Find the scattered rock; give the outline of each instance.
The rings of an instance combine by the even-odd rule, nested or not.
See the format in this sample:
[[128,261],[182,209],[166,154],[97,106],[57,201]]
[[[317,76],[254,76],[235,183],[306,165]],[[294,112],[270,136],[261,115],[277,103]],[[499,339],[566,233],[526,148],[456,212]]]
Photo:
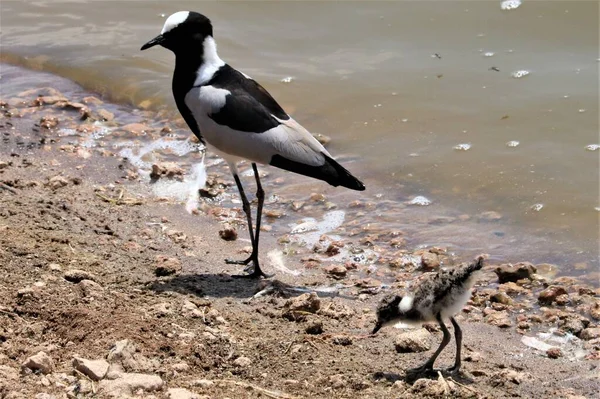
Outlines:
[[230,226],[226,226],[225,228],[219,231],[219,235],[223,240],[228,241],[234,241],[237,239],[238,235],[236,229]]
[[445,381],[435,380],[427,378],[420,378],[415,381],[410,389],[410,393],[421,396],[426,397],[448,397],[451,392],[451,388],[454,388],[454,383],[450,386],[451,381],[447,380]]
[[190,366],[185,362],[182,362],[174,364],[171,367],[173,371],[181,373],[182,372],[188,371],[190,368]]
[[40,126],[43,128],[48,129],[52,129],[56,127],[59,123],[59,122],[58,118],[49,116],[45,116],[41,118],[40,122]]
[[517,384],[518,385],[527,380],[531,378],[531,377],[528,373],[520,372],[510,369],[504,369],[494,374],[491,381],[493,385],[506,385],[509,383]]
[[323,324],[321,320],[314,319],[314,320],[309,321],[305,329],[306,334],[317,335],[323,333]]
[[551,286],[540,292],[538,297],[538,301],[542,304],[548,305],[555,301],[557,297],[563,295],[567,295],[567,291],[563,287],[557,286]]
[[69,182],[65,177],[61,176],[55,176],[50,179],[46,185],[52,189],[55,190],[66,186],[70,183]]
[[72,363],[74,368],[78,371],[82,373],[91,379],[95,381],[99,381],[105,377],[107,373],[109,368],[109,364],[106,360],[102,359],[94,360],[90,360],[83,358],[78,357],[74,357]]
[[396,336],[394,343],[396,351],[400,353],[423,352],[429,350],[431,347],[431,333],[424,328],[422,328],[415,330],[411,330],[401,333]]
[[98,385],[99,393],[113,397],[120,398],[130,396],[135,392],[142,390],[148,392],[162,390],[164,383],[160,376],[156,375],[133,373],[125,373],[120,376],[122,377],[113,380],[103,379]]
[[426,269],[436,269],[440,267],[440,261],[439,256],[435,253],[428,251],[424,251],[421,255],[421,266]]
[[114,118],[114,114],[104,109],[101,109],[96,112],[102,121],[112,121]]
[[[135,345],[132,341],[125,339],[126,340],[117,341],[111,348],[106,359],[111,365],[108,374],[110,374],[114,371],[117,376],[119,374],[119,370],[130,371],[146,371],[153,370],[159,367],[158,361],[148,359],[148,358],[137,352]],[[117,366],[116,368],[112,366]]]
[[200,380],[196,380],[191,384],[194,386],[196,386],[201,387],[206,389],[210,388],[214,386],[214,382],[210,380],[204,379],[198,379]]
[[154,181],[162,177],[173,178],[181,181],[183,180],[184,170],[176,164],[172,162],[164,162],[166,163],[154,164],[152,166],[152,170],[150,174],[150,178]]
[[311,313],[317,312],[320,308],[321,303],[320,299],[316,293],[312,292],[310,293],[306,293],[296,297],[287,300],[284,306],[287,309],[291,311],[303,311]]
[[181,263],[178,258],[169,257],[162,255],[157,255],[156,258],[154,274],[159,277],[168,276],[180,272],[182,269]]
[[58,264],[54,263],[52,263],[48,265],[49,270],[53,271],[58,272],[62,271],[62,267]]
[[199,399],[200,397],[199,395],[192,392],[186,389],[182,388],[171,388],[167,390],[167,398],[170,399]]
[[352,338],[346,335],[335,335],[333,336],[332,337],[332,343],[336,345],[344,346],[348,346],[352,344]]
[[548,358],[552,359],[556,359],[563,356],[563,354],[560,348],[554,347],[553,348],[549,348],[546,352]]
[[234,365],[240,367],[246,367],[252,364],[252,360],[250,358],[243,356],[239,356],[233,363]]
[[572,317],[567,317],[564,322],[561,326],[561,330],[569,332],[577,336],[579,336],[584,329],[589,323],[589,321],[580,317],[577,317],[577,315],[572,315]]
[[329,382],[332,388],[337,389],[344,388],[347,384],[347,382],[343,374],[337,374],[329,377]]
[[491,325],[496,326],[500,328],[507,328],[512,326],[512,322],[509,317],[508,312],[504,311],[500,311],[496,312],[492,311],[486,318],[486,322]]
[[508,282],[515,282],[519,280],[526,279],[532,279],[532,276],[536,273],[536,269],[531,263],[527,262],[522,262],[515,265],[509,264],[504,264],[495,269],[500,284]]
[[78,283],[84,280],[96,281],[96,277],[92,274],[86,271],[78,269],[74,269],[67,271],[64,275],[64,279],[70,282],[74,283]]
[[199,310],[197,306],[192,302],[188,300],[185,300],[182,305],[181,311],[184,316],[195,318],[199,318],[204,316],[203,312]]
[[58,95],[50,95],[48,96],[38,96],[35,101],[34,99],[33,105],[36,106],[51,105],[62,102],[66,102],[69,101],[65,97]]
[[344,266],[340,265],[329,265],[324,268],[324,271],[329,275],[336,279],[341,279],[345,277],[347,273],[347,269]]
[[88,297],[97,297],[103,294],[104,288],[99,284],[91,280],[84,279],[77,284],[83,296]]
[[22,367],[27,368],[33,371],[39,371],[44,374],[48,374],[52,372],[54,366],[52,359],[43,351],[41,351],[36,354],[26,359],[22,366]]
[[334,301],[329,301],[326,305],[322,307],[318,310],[318,314],[324,316],[335,319],[339,320],[340,319],[346,318],[354,315],[354,310],[348,306],[344,304]]
[[490,301],[493,302],[502,304],[506,305],[510,305],[513,301],[512,300],[505,292],[500,291],[490,296]]
[[173,242],[177,243],[181,243],[187,240],[187,236],[181,231],[175,230],[167,230],[166,234]]
[[582,339],[587,341],[600,338],[600,327],[594,327],[590,328],[586,328],[582,330],[579,337]]
[[148,126],[138,123],[132,123],[121,127],[121,129],[129,133],[131,133],[135,135],[142,135],[151,130]]
[[326,197],[324,194],[318,193],[311,193],[310,198],[311,201],[316,202],[325,202],[327,198]]

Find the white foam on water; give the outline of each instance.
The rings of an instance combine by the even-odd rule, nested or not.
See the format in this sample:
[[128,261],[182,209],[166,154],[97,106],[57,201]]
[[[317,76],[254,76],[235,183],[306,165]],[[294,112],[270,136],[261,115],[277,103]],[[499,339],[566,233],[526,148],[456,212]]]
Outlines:
[[522,2],[521,0],[504,0],[506,1],[502,1],[500,6],[502,10],[513,10],[521,6]]
[[[168,149],[178,156],[183,156],[195,150],[197,146],[189,140],[179,141],[166,140],[163,138],[153,141],[138,148],[135,152],[132,145],[128,146],[124,142],[123,146],[127,146],[119,152],[120,156],[128,158],[129,162],[140,169],[149,169],[152,165],[154,158],[151,153],[156,150],[163,150]],[[146,155],[149,155],[150,161],[145,161]]]
[[282,250],[275,249],[277,250],[272,250],[267,253],[267,255],[270,261],[271,266],[281,272],[296,276],[300,276],[301,272],[297,270],[292,270],[286,267]]
[[583,348],[583,341],[570,333],[562,334],[557,334],[557,328],[553,327],[547,332],[538,333],[538,337],[523,336],[520,342],[529,347],[544,352],[552,348],[560,348],[565,355],[566,358],[572,361],[582,360],[587,355],[587,351]]
[[153,193],[158,196],[163,197],[172,198],[186,203],[185,209],[190,213],[198,207],[199,196],[198,191],[205,186],[207,177],[206,170],[203,157],[201,162],[192,165],[190,172],[184,176],[183,181],[179,181],[170,179],[160,179],[151,185]]

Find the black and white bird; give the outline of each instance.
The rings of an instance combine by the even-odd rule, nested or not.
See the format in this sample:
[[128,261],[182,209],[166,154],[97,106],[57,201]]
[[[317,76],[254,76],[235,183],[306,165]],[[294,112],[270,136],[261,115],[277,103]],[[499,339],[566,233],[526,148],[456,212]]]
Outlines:
[[[207,17],[196,12],[180,11],[168,17],[159,35],[142,46],[141,51],[159,44],[175,53],[175,66],[172,83],[172,89],[177,107],[192,132],[209,148],[225,159],[229,166],[240,194],[249,229],[253,249],[249,258],[241,261],[226,260],[227,263],[248,265],[248,272],[251,264],[253,268],[250,277],[268,276],[259,268],[258,249],[264,194],[256,163],[270,165],[303,175],[322,180],[333,186],[341,186],[361,191],[366,187],[347,170],[334,160],[327,150],[304,128],[286,113],[264,88],[253,79],[224,62],[218,55],[211,22]],[[251,210],[238,174],[237,163],[243,159],[251,161],[257,188],[257,205],[256,228],[253,231]]]
[[452,373],[459,373],[461,362],[462,332],[453,316],[460,312],[471,297],[471,290],[475,282],[475,272],[483,267],[483,256],[479,256],[473,263],[427,275],[411,289],[411,293],[404,296],[394,295],[389,295],[382,299],[377,308],[377,320],[376,325],[372,332],[373,335],[383,327],[401,322],[408,324],[419,324],[425,322],[438,321],[443,333],[443,338],[438,348],[430,358],[421,366],[408,370],[408,374],[419,374],[433,371],[434,362],[442,351],[451,340],[451,336],[443,320],[449,318],[453,326],[456,343],[456,356],[454,366],[447,370]]

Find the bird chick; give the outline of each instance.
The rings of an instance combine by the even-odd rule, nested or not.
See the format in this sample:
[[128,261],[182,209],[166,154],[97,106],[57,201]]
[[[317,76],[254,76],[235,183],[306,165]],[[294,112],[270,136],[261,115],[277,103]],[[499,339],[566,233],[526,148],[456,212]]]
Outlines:
[[451,336],[443,320],[449,318],[453,326],[457,348],[454,366],[447,370],[452,373],[456,373],[460,370],[461,364],[462,331],[453,316],[461,311],[471,296],[471,290],[475,282],[475,272],[483,267],[483,256],[478,256],[473,263],[447,270],[443,270],[425,277],[405,296],[389,295],[382,299],[377,308],[377,322],[371,334],[377,333],[383,327],[401,322],[412,324],[419,324],[425,322],[438,321],[443,333],[443,338],[438,348],[430,358],[422,366],[406,371],[412,374],[433,371],[434,362],[450,340]]

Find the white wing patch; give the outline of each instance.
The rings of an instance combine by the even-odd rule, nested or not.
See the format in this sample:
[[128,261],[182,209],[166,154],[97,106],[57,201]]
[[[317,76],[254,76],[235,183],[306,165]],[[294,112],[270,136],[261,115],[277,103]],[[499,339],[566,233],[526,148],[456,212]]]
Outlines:
[[225,89],[216,88],[212,86],[201,86],[199,92],[199,98],[205,110],[208,114],[217,112],[225,105],[226,101],[226,96],[232,93]]
[[170,31],[182,23],[187,19],[189,15],[189,11],[179,11],[169,16],[165,23],[161,32],[161,34],[163,34]]
[[399,305],[399,310],[402,312],[407,312],[412,309],[413,302],[414,298],[411,296],[404,296],[401,301]]

